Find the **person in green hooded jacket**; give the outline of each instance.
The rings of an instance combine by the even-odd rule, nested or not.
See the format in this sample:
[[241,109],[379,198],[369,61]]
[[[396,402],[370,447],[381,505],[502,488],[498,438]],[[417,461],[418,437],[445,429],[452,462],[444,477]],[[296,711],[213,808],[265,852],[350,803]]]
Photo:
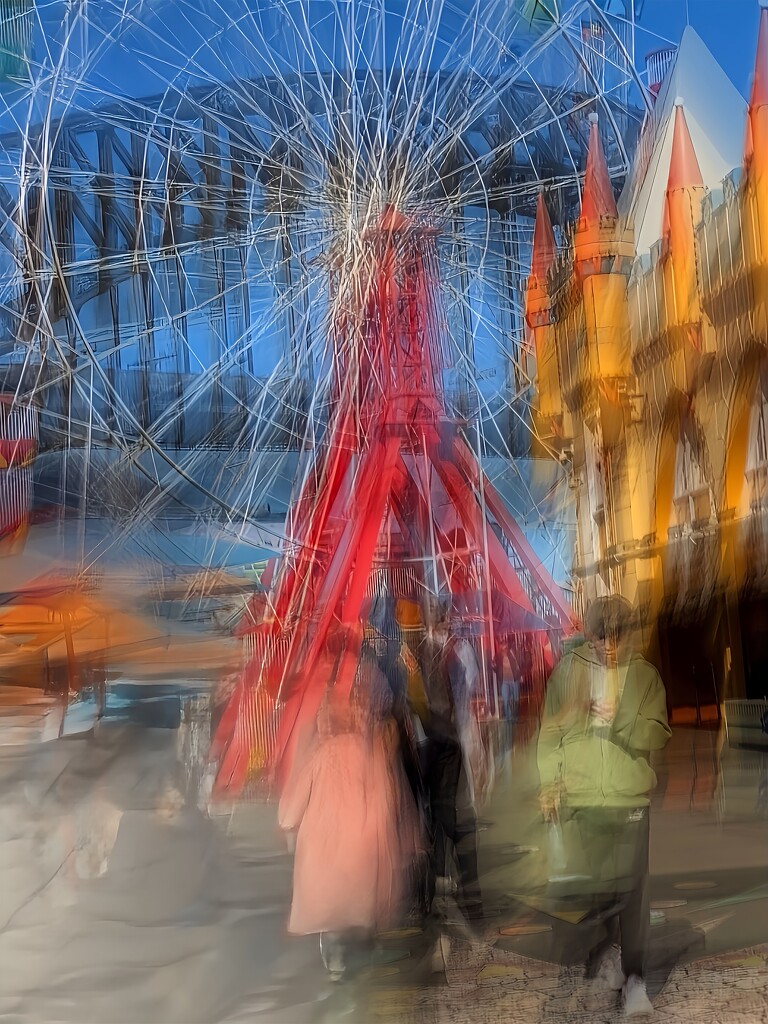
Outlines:
[[[606,937],[588,954],[587,973],[615,989],[622,988],[626,1015],[652,1012],[644,984],[650,913],[648,896],[649,802],[657,780],[650,763],[651,753],[662,749],[670,737],[664,685],[656,669],[632,650],[633,615],[630,603],[618,596],[597,599],[588,610],[585,621],[586,642],[564,657],[548,681],[537,750],[541,788],[540,805],[545,818],[569,838],[578,845],[589,874],[588,886],[596,917],[606,924]],[[620,937],[621,964],[615,950]]]

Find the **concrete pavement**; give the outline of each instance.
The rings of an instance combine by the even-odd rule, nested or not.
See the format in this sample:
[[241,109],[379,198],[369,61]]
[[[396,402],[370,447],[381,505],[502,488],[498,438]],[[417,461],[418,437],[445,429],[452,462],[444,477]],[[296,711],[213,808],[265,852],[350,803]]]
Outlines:
[[[484,946],[455,939],[447,958],[446,983],[434,984],[423,969],[430,950],[426,937],[413,927],[380,939],[377,949],[363,956],[345,984],[333,987],[323,975],[315,939],[287,939],[269,992],[263,988],[231,1018],[232,1024],[259,1019],[272,1024],[358,1020],[416,1024],[459,1024],[607,1022],[621,1019],[615,994],[594,992],[580,968],[586,927],[571,906],[552,901],[547,885],[546,831],[536,810],[536,780],[532,746],[518,736],[498,763],[497,784],[490,804],[482,812],[479,836],[481,878],[488,915]],[[656,768],[661,782],[652,807],[651,870],[652,920],[649,988],[655,999],[656,1019],[664,1024],[760,1024],[768,1020],[768,822],[761,815],[758,784],[764,764],[747,752],[719,751],[717,733],[680,728]],[[262,855],[275,842],[274,855],[287,867],[268,806],[237,807],[229,826],[232,840],[244,850],[258,837]],[[722,790],[724,771],[741,792],[736,806]]]
[[[275,822],[275,806],[251,800],[209,820],[167,804],[175,742],[168,731],[104,724],[95,737],[39,743],[42,706],[14,707],[9,697],[0,730],[13,743],[0,758],[5,793],[0,851],[6,881],[1,946],[6,969],[0,991],[0,1015],[11,1024],[69,1021],[121,1024],[215,1024],[329,1024],[334,1021],[430,1024],[610,1022],[616,1019],[616,997],[591,991],[579,966],[585,930],[572,909],[548,900],[546,832],[538,816],[533,751],[521,728],[498,761],[495,794],[482,812],[479,836],[481,875],[487,911],[485,943],[452,942],[444,983],[435,985],[424,965],[431,943],[417,927],[380,937],[375,950],[360,953],[347,983],[331,986],[321,964],[316,937],[292,938],[285,931],[293,862]],[[718,750],[716,733],[679,728],[658,767],[660,785],[652,808],[651,879],[653,905],[651,987],[662,1024],[767,1024],[768,1015],[768,829],[760,800],[765,755]]]

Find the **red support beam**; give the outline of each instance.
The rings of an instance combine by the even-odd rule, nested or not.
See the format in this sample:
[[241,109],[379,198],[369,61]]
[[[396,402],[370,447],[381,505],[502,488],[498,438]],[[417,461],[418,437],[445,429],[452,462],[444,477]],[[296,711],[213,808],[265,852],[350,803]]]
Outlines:
[[[385,524],[399,523],[405,551],[416,558],[433,557],[441,562],[436,588],[478,590],[480,599],[471,611],[485,627],[478,641],[485,652],[493,648],[493,595],[496,590],[538,624],[530,599],[489,520],[490,511],[536,587],[547,597],[558,621],[551,628],[566,628],[573,623],[570,609],[537,560],[464,441],[451,431],[442,398],[442,339],[446,328],[439,301],[434,235],[393,210],[385,210],[378,228],[365,235],[362,263],[352,281],[334,281],[345,297],[344,310],[334,324],[334,375],[330,390],[335,409],[323,446],[295,504],[289,532],[295,548],[286,555],[273,586],[272,617],[256,628],[265,634],[226,711],[212,748],[222,756],[216,791],[238,791],[247,777],[258,709],[257,688],[267,685],[284,706],[276,746],[276,766],[284,777],[291,765],[298,738],[311,724],[329,684],[349,694],[358,664],[364,602]],[[345,628],[346,646],[335,661],[329,657],[327,639],[335,618]],[[539,631],[536,638],[547,658],[545,636]]]
[[477,490],[480,486],[480,478],[482,473],[482,490],[487,508],[514,549],[521,562],[541,592],[545,594],[558,614],[559,620],[551,624],[568,632],[576,630],[577,622],[575,614],[552,578],[542,567],[531,548],[522,530],[508,511],[503,500],[486,476],[482,472],[474,456],[464,440],[457,436],[452,444],[457,466]]
[[478,550],[483,551],[487,542],[488,562],[487,568],[495,585],[509,600],[528,611],[533,611],[533,607],[498,538],[489,525],[485,531],[478,519],[479,505],[471,487],[456,465],[436,457],[435,467],[461,519],[462,523]]

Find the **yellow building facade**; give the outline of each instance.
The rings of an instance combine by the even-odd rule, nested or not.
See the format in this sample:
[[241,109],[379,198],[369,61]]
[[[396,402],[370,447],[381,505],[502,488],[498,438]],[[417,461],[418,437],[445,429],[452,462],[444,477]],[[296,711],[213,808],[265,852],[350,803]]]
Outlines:
[[722,197],[715,198],[704,186],[682,99],[675,101],[672,151],[659,236],[648,257],[636,255],[632,219],[619,216],[600,140],[599,124],[593,115],[580,214],[564,250],[557,252],[544,196],[539,201],[526,309],[537,360],[537,401],[534,418],[541,447],[566,465],[577,510],[578,535],[573,568],[580,604],[604,593],[622,593],[639,609],[647,650],[663,672],[673,706],[717,707],[729,696],[763,697],[768,691],[768,10],[762,8],[755,77],[745,128],[745,164],[723,182]]

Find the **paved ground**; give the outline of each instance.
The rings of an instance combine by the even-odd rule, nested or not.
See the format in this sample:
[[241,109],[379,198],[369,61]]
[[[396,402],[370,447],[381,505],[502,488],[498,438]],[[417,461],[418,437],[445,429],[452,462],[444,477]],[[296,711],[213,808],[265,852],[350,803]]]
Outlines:
[[[428,969],[429,939],[415,928],[382,937],[373,951],[360,951],[347,982],[334,986],[327,981],[314,938],[293,939],[284,932],[291,887],[291,857],[275,825],[274,807],[252,801],[212,820],[173,805],[172,768],[175,744],[172,732],[106,724],[92,737],[23,744],[25,727],[42,733],[43,706],[14,710],[9,698],[0,726],[14,746],[0,749],[4,801],[0,812],[0,865],[4,872],[0,933],[0,1020],[10,1023],[177,1024],[330,1024],[335,1021],[428,1024],[609,1022],[616,1017],[615,998],[592,991],[578,965],[588,937],[572,910],[549,900],[546,832],[537,817],[531,751],[521,730],[498,766],[497,785],[479,833],[482,880],[488,915],[484,944],[455,940],[448,955],[446,980],[436,985]],[[660,784],[652,816],[652,988],[662,1024],[756,1024],[768,1022],[768,829],[759,798],[765,755],[717,751],[716,733],[679,728],[659,767]]]
[[[517,1024],[569,1024],[576,1021],[605,1022],[621,1019],[615,995],[596,992],[584,979],[580,963],[588,936],[572,909],[548,900],[546,837],[535,808],[535,784],[530,745],[521,737],[501,760],[494,796],[481,821],[480,844],[481,873],[488,915],[485,944],[477,946],[455,939],[447,961],[446,982],[436,985],[428,968],[431,941],[414,928],[380,938],[377,949],[360,954],[348,981],[334,986],[324,978],[315,939],[282,939],[252,992],[229,1021],[233,1024],[262,1020],[270,1024],[329,1024],[333,1021],[380,1021],[384,1024]],[[657,1019],[664,1024],[757,1024],[768,1021],[768,828],[760,801],[759,781],[767,766],[763,755],[719,750],[717,733],[680,728],[657,768],[660,783],[652,813],[652,935],[650,988],[654,996]],[[228,824],[230,839],[243,856],[272,863],[273,878],[289,869],[290,859],[280,848],[269,809],[253,805],[239,807]]]

